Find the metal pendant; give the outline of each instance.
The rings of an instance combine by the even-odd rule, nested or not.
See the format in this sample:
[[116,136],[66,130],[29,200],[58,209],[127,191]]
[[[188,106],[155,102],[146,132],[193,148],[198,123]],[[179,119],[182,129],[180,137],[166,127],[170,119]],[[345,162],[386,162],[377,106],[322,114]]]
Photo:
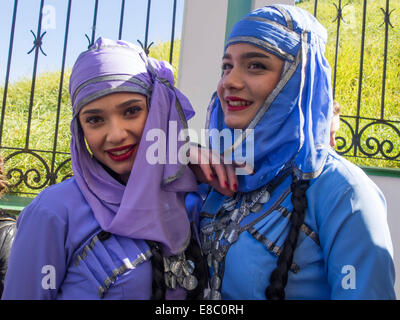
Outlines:
[[171,263],[170,267],[171,271],[174,275],[178,277],[182,276],[183,272],[182,267],[182,261],[175,261]]
[[220,250],[216,250],[213,252],[213,256],[216,261],[221,262],[223,260],[224,256],[223,252]]
[[236,222],[237,222],[240,214],[239,209],[235,209],[235,211],[234,209],[230,216],[231,221]]
[[227,237],[227,241],[231,244],[235,242],[238,239],[239,235],[239,230],[237,228],[233,228],[230,232]]
[[212,258],[213,260],[212,255],[210,252],[207,256],[207,263],[210,268],[212,267],[212,260],[213,262]]
[[250,211],[253,212],[259,212],[262,208],[262,204],[258,203],[256,203],[251,209],[250,207]]
[[201,232],[206,235],[207,235],[211,234],[214,230],[214,225],[212,224],[209,224],[205,225],[202,229],[201,227]]
[[221,294],[220,292],[216,290],[212,290],[210,296],[210,300],[221,300]]
[[186,289],[190,291],[196,288],[198,284],[198,281],[196,277],[192,275],[189,275],[184,278],[182,282],[182,286]]
[[250,211],[248,207],[246,206],[247,207],[243,207],[241,211],[242,211],[242,215],[245,217],[249,215]]
[[194,272],[195,266],[194,262],[190,260],[184,261],[182,269],[184,274],[187,276],[191,275]]
[[228,199],[223,203],[223,207],[226,211],[230,211],[234,209],[236,205],[236,200],[234,199]]
[[259,195],[259,191],[255,191],[251,193],[250,196],[250,202],[256,201],[256,200]]
[[270,193],[266,190],[263,195],[262,195],[258,201],[259,203],[263,204],[269,201],[270,197]]
[[165,282],[166,286],[172,289],[176,289],[177,279],[173,274],[169,272],[170,273],[166,273],[164,277],[165,277]]
[[221,278],[219,276],[215,274],[211,279],[211,288],[215,290],[219,290],[221,283]]
[[222,240],[225,234],[225,229],[222,229],[218,234],[216,237],[218,240],[218,241]]

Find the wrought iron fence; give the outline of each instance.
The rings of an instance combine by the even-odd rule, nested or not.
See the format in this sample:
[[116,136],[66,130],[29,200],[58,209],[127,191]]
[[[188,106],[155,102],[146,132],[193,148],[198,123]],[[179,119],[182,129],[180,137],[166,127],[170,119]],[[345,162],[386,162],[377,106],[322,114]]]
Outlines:
[[[314,14],[330,30],[329,35],[331,44],[334,40],[334,50],[330,62],[333,68],[333,90],[334,98],[340,102],[349,100],[343,92],[338,92],[339,83],[346,82],[346,72],[338,73],[338,67],[344,63],[343,58],[350,59],[349,54],[341,57],[340,52],[343,48],[344,41],[352,41],[357,44],[358,50],[351,53],[353,59],[359,55],[358,70],[358,75],[354,75],[352,86],[354,94],[352,98],[356,108],[345,108],[341,116],[341,129],[336,138],[337,144],[336,149],[338,153],[359,164],[380,167],[400,168],[400,45],[392,45],[389,50],[389,43],[397,44],[400,39],[398,24],[394,25],[392,21],[398,22],[399,18],[392,19],[392,14],[399,14],[400,6],[398,2],[389,0],[381,1],[354,0],[342,1],[320,0],[306,1],[296,1],[298,5],[304,7]],[[343,28],[355,23],[362,31],[351,39],[341,40]],[[374,46],[375,52],[370,52],[366,61],[366,52],[371,49],[366,46],[366,36],[372,33],[376,34],[373,43],[380,42],[380,46]],[[370,68],[372,63],[377,65],[371,66],[379,70],[379,80],[376,72],[373,86],[370,81],[366,82],[371,75],[365,73],[366,66]],[[326,10],[328,4],[331,10],[331,14],[323,13],[325,17],[321,17],[321,9]],[[368,95],[374,94],[373,99],[363,99],[364,94],[368,89]],[[353,12],[357,6],[361,9],[360,13]],[[351,16],[357,16],[361,17],[352,21]],[[388,93],[388,81],[392,83]],[[388,80],[388,70],[392,71]],[[372,60],[371,56],[377,58]]]
[[[325,19],[324,25],[330,30],[330,42],[334,43],[330,60],[333,71],[333,79],[334,96],[344,107],[341,116],[341,128],[337,137],[337,151],[355,162],[367,160],[375,166],[400,167],[400,50],[396,51],[399,47],[389,46],[395,42],[400,43],[399,27],[391,21],[400,21],[392,18],[393,12],[397,9],[396,15],[400,10],[400,5],[394,1],[386,0],[378,10],[370,8],[371,4],[384,1],[368,2],[364,0],[342,2],[330,0],[304,0],[296,5],[310,5],[308,9],[320,20]],[[14,0],[7,57],[0,57],[6,61],[0,120],[0,149],[6,170],[6,176],[10,183],[10,193],[34,195],[47,186],[64,180],[71,176],[70,163],[70,155],[67,147],[61,148],[59,144],[61,134],[65,133],[61,116],[64,108],[69,108],[66,86],[66,59],[69,46],[72,42],[70,35],[72,4],[77,0],[65,0],[66,10],[60,69],[57,88],[53,101],[53,113],[49,116],[54,122],[52,141],[47,141],[48,148],[42,148],[33,141],[41,137],[32,133],[32,120],[39,115],[35,108],[41,103],[36,101],[40,93],[37,89],[38,59],[46,59],[46,32],[42,28],[43,9],[45,5],[45,0],[41,0],[37,14],[36,32],[30,30],[33,36],[33,48],[26,48],[26,59],[32,59],[33,68],[29,86],[29,98],[23,115],[25,128],[12,128],[24,130],[24,140],[19,145],[6,137],[5,126],[15,102],[10,102],[9,91],[10,78],[13,62],[15,31],[19,22],[17,15],[20,1]],[[376,101],[379,95],[378,103],[364,101],[363,96],[370,86],[366,79],[365,66],[370,66],[371,62],[366,60],[366,37],[371,27],[368,23],[367,14],[379,17],[380,23],[374,27],[374,33],[381,32],[382,36],[377,38],[382,42],[383,52],[374,52],[373,55],[382,57],[380,65],[375,67],[380,69],[379,79],[374,79],[380,84],[373,89]],[[349,26],[349,15],[354,14],[349,8],[355,3],[359,3],[361,8],[360,19],[351,22],[362,28],[355,37],[351,42],[357,46],[350,58],[358,57],[357,70],[348,75],[340,69],[349,57],[341,54],[350,39],[343,39],[343,29]],[[102,21],[98,20],[98,12],[102,2],[98,0],[92,0],[93,9],[91,17],[91,34],[83,29],[81,37],[86,39],[89,47],[100,34],[96,34]],[[146,10],[145,31],[142,39],[125,39],[133,42],[138,41],[147,53],[154,42],[149,42],[149,33],[152,3],[148,0]],[[130,16],[126,9],[127,0],[113,1],[119,7],[118,40],[123,37],[125,29],[124,24]],[[171,26],[169,56],[169,61],[172,62],[174,48],[177,0],[169,0],[171,4]],[[350,97],[343,91],[343,84],[348,89],[353,91],[354,95]],[[331,13],[325,14],[322,10],[325,5],[330,5]],[[16,159],[22,159],[23,165],[12,165]],[[388,69],[393,75],[388,78]],[[354,108],[345,108],[352,103]],[[366,107],[370,107],[373,111],[366,111]],[[389,81],[391,86],[388,94]]]
[[[14,0],[13,4],[7,60],[5,71],[5,78],[2,96],[2,105],[0,120],[0,150],[3,160],[7,178],[9,182],[9,193],[23,195],[36,195],[41,189],[69,178],[72,174],[70,167],[70,156],[68,149],[59,147],[59,136],[65,132],[60,131],[61,120],[60,115],[65,104],[70,108],[66,84],[66,60],[67,52],[72,40],[70,36],[70,27],[74,23],[71,18],[73,2],[79,10],[79,2],[72,0],[65,0],[66,10],[62,56],[58,81],[58,91],[51,103],[54,107],[50,116],[51,120],[55,121],[52,146],[47,148],[37,148],[32,137],[32,120],[38,116],[36,109],[39,103],[35,97],[41,94],[36,90],[38,78],[38,58],[46,59],[46,31],[43,31],[43,21],[45,5],[45,0],[40,0],[39,8],[36,13],[37,19],[36,32],[29,30],[33,36],[33,47],[27,49],[26,59],[33,59],[33,68],[30,82],[30,96],[23,115],[11,115],[14,104],[9,94],[12,65],[19,62],[13,60],[16,30],[19,22],[17,16],[22,4],[18,0]],[[26,126],[23,143],[16,143],[6,137],[6,122],[20,116],[26,118]],[[150,25],[152,5],[151,0],[144,4],[145,0],[142,0],[142,5],[147,5],[144,36],[140,39],[123,39],[133,42],[137,41],[148,54],[153,42],[149,42],[149,28],[165,28],[165,25],[157,25],[157,21]],[[98,28],[102,21],[98,20],[99,7],[103,3],[98,0],[90,1],[93,6],[92,16],[87,19],[92,19],[90,36],[82,30],[81,38],[86,36],[88,48],[100,34],[96,34]],[[170,14],[171,25],[169,56],[169,62],[172,63],[174,47],[177,6],[177,0],[169,0],[169,5],[172,9],[170,13],[163,12],[163,16]],[[118,39],[122,38],[125,22],[129,19],[130,12],[126,12],[126,6],[132,0],[113,1],[114,5],[120,7],[118,26]],[[15,162],[25,162],[25,165],[14,165]],[[10,130],[20,129],[18,125]],[[83,46],[80,51],[86,50]]]

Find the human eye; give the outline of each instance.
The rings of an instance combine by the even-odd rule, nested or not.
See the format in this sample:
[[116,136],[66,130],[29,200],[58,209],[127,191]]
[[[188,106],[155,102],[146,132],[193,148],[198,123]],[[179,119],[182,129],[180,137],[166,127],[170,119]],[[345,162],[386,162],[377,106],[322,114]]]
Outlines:
[[266,70],[267,68],[264,63],[258,62],[250,62],[248,67],[250,68],[248,69],[255,70]]
[[97,126],[103,122],[103,118],[99,116],[89,116],[85,118],[85,123],[91,126]]
[[141,111],[142,111],[142,107],[138,106],[129,106],[131,107],[127,107],[124,112],[125,116],[133,116],[137,114]]
[[224,72],[229,70],[232,69],[233,66],[231,64],[227,62],[223,62],[221,68]]

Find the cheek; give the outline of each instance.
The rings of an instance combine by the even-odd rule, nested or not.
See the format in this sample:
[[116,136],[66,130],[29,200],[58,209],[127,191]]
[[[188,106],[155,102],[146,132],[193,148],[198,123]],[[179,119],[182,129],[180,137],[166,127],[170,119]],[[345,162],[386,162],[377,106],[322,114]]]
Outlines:
[[218,83],[217,88],[217,94],[221,102],[223,101],[223,93],[222,78],[221,79]]
[[84,136],[87,148],[94,154],[99,153],[99,152],[101,145],[101,141],[99,133],[95,133],[90,130],[83,130],[84,134]]
[[261,87],[258,82],[257,84],[256,89],[257,94],[257,98],[261,100],[264,102],[276,86],[279,80],[279,77],[277,81],[275,78],[269,78],[259,83],[263,83],[263,85]]
[[141,139],[143,134],[144,129],[145,127],[148,114],[146,113],[139,119],[135,119],[133,123],[130,124],[130,128],[134,128],[133,131],[134,134]]

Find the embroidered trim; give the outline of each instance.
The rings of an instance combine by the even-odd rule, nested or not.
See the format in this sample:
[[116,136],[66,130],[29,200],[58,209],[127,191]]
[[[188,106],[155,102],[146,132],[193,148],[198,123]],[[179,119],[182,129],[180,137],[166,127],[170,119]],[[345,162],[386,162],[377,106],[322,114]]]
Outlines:
[[295,59],[293,55],[284,51],[277,47],[272,45],[266,41],[250,36],[237,36],[229,39],[228,43],[227,41],[225,48],[232,44],[238,42],[248,42],[256,45],[271,51],[275,53],[283,58],[293,62]]
[[118,276],[124,273],[128,270],[132,270],[134,269],[140,264],[148,260],[152,255],[151,250],[149,250],[144,253],[140,253],[137,257],[137,258],[132,261],[124,261],[124,264],[118,268],[117,268],[112,271],[112,275],[108,277],[104,280],[104,285],[99,287],[98,292],[98,297],[103,298],[105,293],[107,292],[109,288],[115,281]]
[[[276,245],[269,239],[264,235],[254,228],[249,228],[248,231],[254,238],[265,246],[268,250],[272,252],[279,257],[281,253],[281,249],[280,247]],[[298,273],[300,269],[300,268],[294,261],[289,269],[294,273]]]
[[284,8],[279,5],[275,5],[271,7],[273,7],[277,10],[284,16],[287,26],[290,30],[293,30],[293,21],[290,15]]
[[78,254],[75,260],[74,265],[77,267],[79,265],[80,261],[85,259],[87,256],[88,252],[94,248],[95,244],[99,241],[98,234],[97,234],[91,239],[90,243],[83,248],[82,253]]
[[149,94],[147,90],[146,89],[138,88],[123,86],[119,86],[114,88],[110,88],[96,92],[93,94],[86,97],[79,102],[75,109],[74,117],[78,117],[77,116],[81,108],[87,104],[95,100],[111,93],[124,92],[129,92],[142,94],[146,96]]
[[73,96],[71,100],[74,102],[72,103],[74,103],[78,94],[82,89],[88,85],[101,82],[108,81],[124,81],[139,85],[140,86],[144,89],[146,90],[147,94],[151,92],[151,88],[145,83],[142,81],[135,78],[134,79],[132,75],[121,75],[115,74],[113,75],[109,75],[96,77],[86,81],[79,85],[75,91]]

